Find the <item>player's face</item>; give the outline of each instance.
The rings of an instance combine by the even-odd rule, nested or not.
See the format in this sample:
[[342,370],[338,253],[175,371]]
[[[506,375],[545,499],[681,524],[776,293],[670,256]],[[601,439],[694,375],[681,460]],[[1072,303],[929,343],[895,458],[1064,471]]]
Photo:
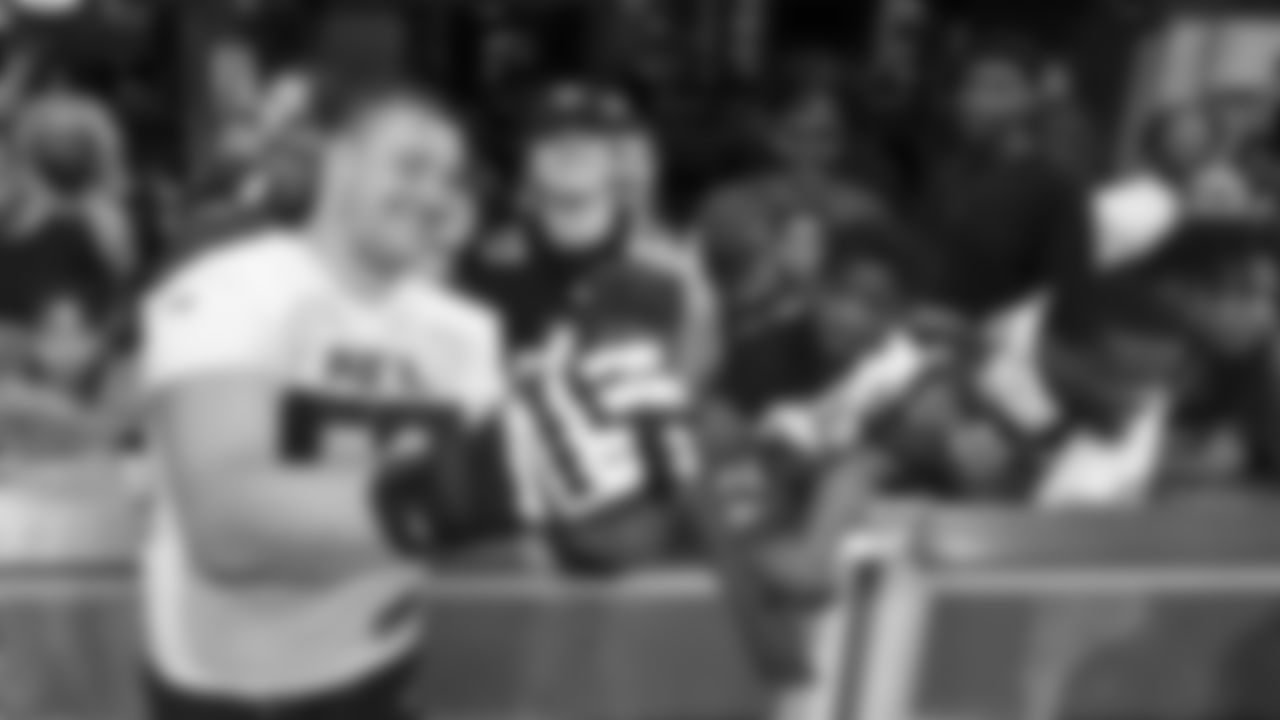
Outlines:
[[530,202],[534,220],[550,240],[559,248],[566,251],[587,250],[607,240],[621,213],[616,147],[609,140],[585,134],[572,134],[540,140],[530,151],[529,162]]
[[390,267],[444,269],[465,237],[469,223],[465,221],[473,210],[467,186],[465,144],[459,131],[450,121],[422,110],[403,108],[385,111],[382,117],[371,119],[360,140],[353,174],[344,184],[355,201],[350,206],[362,231],[365,252]]

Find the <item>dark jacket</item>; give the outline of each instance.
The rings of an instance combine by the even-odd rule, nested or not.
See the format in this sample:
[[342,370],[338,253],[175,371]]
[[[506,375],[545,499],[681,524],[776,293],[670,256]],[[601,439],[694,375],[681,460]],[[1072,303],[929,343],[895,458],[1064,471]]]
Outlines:
[[1001,157],[994,154],[962,149],[946,154],[933,165],[918,214],[941,288],[941,302],[979,320],[1040,289],[1067,283],[1084,271],[1089,261],[1089,221],[1085,188],[1035,155]]

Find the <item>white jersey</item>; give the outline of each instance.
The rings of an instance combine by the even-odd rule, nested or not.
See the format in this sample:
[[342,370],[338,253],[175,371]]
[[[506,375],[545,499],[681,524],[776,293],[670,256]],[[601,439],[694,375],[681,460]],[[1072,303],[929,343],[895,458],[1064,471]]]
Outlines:
[[[151,395],[183,382],[218,374],[239,373],[278,378],[283,390],[321,397],[385,401],[427,396],[453,404],[463,411],[488,412],[500,402],[504,384],[498,323],[488,311],[446,289],[415,279],[379,295],[356,293],[336,276],[304,238],[289,233],[273,233],[239,242],[196,261],[149,297],[144,316],[143,383]],[[372,570],[370,575],[323,587],[276,586],[269,584],[224,586],[199,572],[183,535],[183,519],[166,496],[167,485],[159,487],[158,518],[144,556],[146,622],[152,659],[167,679],[195,690],[272,697],[309,692],[353,680],[404,653],[421,639],[422,628],[411,621],[388,633],[375,619],[419,590],[424,579],[415,568]]]

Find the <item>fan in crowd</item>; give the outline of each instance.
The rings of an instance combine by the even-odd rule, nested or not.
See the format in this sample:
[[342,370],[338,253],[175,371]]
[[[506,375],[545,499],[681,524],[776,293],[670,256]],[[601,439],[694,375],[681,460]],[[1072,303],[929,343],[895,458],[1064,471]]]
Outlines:
[[599,269],[624,258],[673,277],[680,300],[682,364],[693,378],[707,374],[715,361],[717,331],[710,286],[702,273],[696,254],[653,226],[643,207],[635,207],[634,149],[637,122],[621,96],[587,86],[569,85],[553,89],[531,119],[513,227],[500,231],[492,240],[479,242],[470,263],[463,269],[463,282],[499,310],[516,353],[537,349],[546,339],[582,287]]
[[67,90],[54,90],[31,100],[17,118],[8,147],[12,167],[0,260],[0,315],[13,352],[6,355],[3,392],[8,452],[42,454],[112,448],[130,433],[131,418],[126,364],[121,362],[121,351],[128,347],[129,297],[142,279],[148,259],[135,207],[120,130],[106,108],[92,98]]

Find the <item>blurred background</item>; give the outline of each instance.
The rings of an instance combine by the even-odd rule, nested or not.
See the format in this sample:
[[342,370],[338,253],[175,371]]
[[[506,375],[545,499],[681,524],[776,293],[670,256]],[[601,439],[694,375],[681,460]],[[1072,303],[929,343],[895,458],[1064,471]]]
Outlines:
[[[137,298],[178,262],[253,229],[299,222],[309,211],[326,124],[365,93],[405,80],[445,96],[459,108],[480,152],[460,281],[492,303],[517,338],[516,354],[532,354],[567,310],[547,302],[546,316],[530,320],[485,258],[507,236],[551,234],[557,208],[536,202],[538,183],[564,190],[530,167],[528,120],[552,88],[573,84],[626,122],[615,140],[623,182],[606,202],[681,274],[690,373],[731,443],[786,456],[765,473],[802,475],[811,490],[855,451],[872,450],[896,461],[894,477],[858,485],[858,504],[922,501],[934,510],[1031,512],[1081,492],[1109,511],[1147,511],[1205,494],[1246,505],[1272,498],[1280,480],[1280,230],[1280,2],[1256,0],[497,0],[0,0],[0,482],[17,497],[41,492],[115,513],[138,530],[132,499],[145,446],[133,372]],[[702,667],[707,679],[671,696],[705,699],[708,685],[754,703],[710,581],[648,585],[644,573],[707,568],[706,554],[687,553],[624,574],[619,591],[561,588],[562,595],[510,592],[499,606],[445,599],[443,612],[478,613],[453,625],[460,669],[499,662],[495,634],[537,646],[508,680],[518,686],[554,635],[566,669],[588,656],[563,623],[566,608],[598,608],[596,641],[622,658],[605,685],[633,699]],[[1101,406],[1117,425],[1148,415],[1138,385],[1160,397],[1159,436],[1103,492],[1033,476],[1001,439],[970,435],[976,412],[927,404],[939,373],[968,388],[1022,346],[1004,336],[1048,297],[1061,306],[1035,331],[1049,349],[1029,354],[1057,392]],[[109,590],[73,587],[52,604],[38,592],[0,617],[0,717],[88,719],[96,706],[125,707],[109,670],[124,663],[129,538],[112,545],[54,523],[76,564],[107,568]],[[939,695],[973,698],[964,681],[982,637],[999,656],[980,679],[1020,709],[1031,680],[1012,681],[1041,611],[997,613],[987,606],[980,630],[948,633],[947,671],[928,670]],[[769,501],[808,508],[766,564],[778,584],[803,596],[828,567],[831,520],[809,496]],[[1268,637],[1270,600],[1246,618],[1229,604],[1180,612],[1238,618],[1171,651],[1130,653],[1154,669],[1121,690],[1150,700],[1180,682],[1171,657],[1223,651],[1223,637]],[[48,509],[1,515],[0,578],[38,564],[28,528],[60,515]],[[1266,535],[1270,520],[1255,513],[1187,524],[1190,546],[1226,527]],[[947,373],[903,371],[895,358],[903,339]],[[543,612],[560,612],[562,634],[536,634]],[[1036,394],[1002,376],[995,384],[1021,399]],[[630,690],[620,676],[647,677],[641,667],[667,669]],[[929,434],[930,467],[918,467],[919,433]],[[667,706],[653,719],[690,720],[689,709]],[[483,648],[457,628],[489,628]],[[835,530],[849,530],[857,513],[835,514]],[[59,558],[61,540],[44,540],[47,558]],[[461,702],[490,700],[482,684]],[[918,417],[950,418],[923,432]],[[1264,670],[1274,652],[1255,649]]]

